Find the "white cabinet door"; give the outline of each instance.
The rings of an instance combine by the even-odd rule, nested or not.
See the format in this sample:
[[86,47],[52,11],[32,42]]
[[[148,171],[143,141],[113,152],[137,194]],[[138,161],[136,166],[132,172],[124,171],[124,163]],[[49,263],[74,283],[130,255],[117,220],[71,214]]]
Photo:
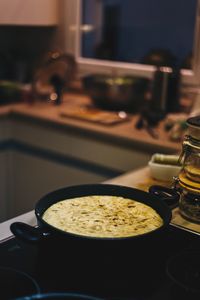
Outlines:
[[54,190],[76,184],[95,183],[104,181],[104,177],[85,170],[73,167],[68,165],[63,161],[62,162],[43,157],[20,151],[13,150],[11,159],[12,161],[12,177],[9,181],[10,190],[11,196],[10,194],[9,214],[9,218],[16,216],[34,209],[36,202],[44,195]]
[[0,24],[15,25],[44,25],[44,26],[57,24],[58,20],[58,0],[0,0]]

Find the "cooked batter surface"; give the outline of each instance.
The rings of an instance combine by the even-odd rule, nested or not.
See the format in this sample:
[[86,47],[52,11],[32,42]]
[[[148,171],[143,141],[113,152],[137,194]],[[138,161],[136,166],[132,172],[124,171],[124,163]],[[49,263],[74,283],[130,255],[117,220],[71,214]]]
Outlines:
[[115,238],[116,237],[125,237],[143,234],[158,228],[163,224],[163,220],[155,210],[144,204],[137,201],[115,196],[105,196],[94,195],[88,196],[63,200],[52,205],[44,213],[43,218],[46,222],[55,227],[64,231],[86,236]]

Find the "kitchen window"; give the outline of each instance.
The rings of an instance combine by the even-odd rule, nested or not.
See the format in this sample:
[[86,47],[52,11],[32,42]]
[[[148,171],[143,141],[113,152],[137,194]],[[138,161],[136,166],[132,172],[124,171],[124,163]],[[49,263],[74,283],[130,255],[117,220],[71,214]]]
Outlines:
[[[200,0],[189,0],[183,3],[182,0],[167,0],[161,2],[158,0],[81,0],[66,0],[66,17],[68,28],[66,35],[66,50],[75,54],[80,70],[84,73],[104,72],[125,73],[135,74],[141,76],[151,77],[155,70],[155,65],[142,62],[146,54],[151,53],[151,49],[165,49],[174,55],[177,59],[175,63],[175,67],[180,67],[184,79],[189,82],[199,83],[200,71]],[[190,58],[191,66],[185,66]]]

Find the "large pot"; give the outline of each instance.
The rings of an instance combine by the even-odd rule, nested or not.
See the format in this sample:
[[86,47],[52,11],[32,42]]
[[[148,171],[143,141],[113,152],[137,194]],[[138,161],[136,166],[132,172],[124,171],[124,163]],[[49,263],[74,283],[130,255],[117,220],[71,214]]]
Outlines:
[[146,78],[140,78],[133,76],[128,75],[122,76],[115,76],[99,74],[94,74],[92,75],[88,75],[82,78],[83,86],[85,90],[91,99],[94,105],[100,108],[108,110],[117,110],[115,111],[123,110],[128,112],[135,113],[139,111],[141,107],[145,100],[145,95],[149,87],[149,80]]
[[[35,207],[35,211],[38,227],[33,227],[23,223],[17,222],[11,224],[11,231],[18,237],[23,240],[34,243],[41,242],[53,239],[61,239],[67,242],[70,241],[80,241],[94,243],[98,242],[99,243],[103,242],[108,244],[112,244],[116,242],[133,241],[140,239],[146,239],[155,236],[168,226],[170,222],[172,214],[170,209],[166,203],[153,194],[148,193],[140,190],[124,186],[108,184],[86,184],[84,185],[77,185],[68,187],[51,192],[39,200]],[[148,205],[156,210],[163,220],[163,225],[155,230],[141,235],[127,237],[113,238],[108,238],[85,236],[62,231],[50,225],[43,220],[42,217],[45,211],[53,204],[62,200],[72,198],[84,196],[88,196],[89,195],[102,195],[123,196],[121,197],[132,199]]]
[[[33,243],[38,244],[39,251],[38,266],[41,274],[41,265],[44,272],[44,278],[49,273],[45,271],[51,264],[51,273],[56,274],[55,281],[60,273],[61,268],[70,272],[70,280],[81,283],[85,286],[96,286],[101,289],[102,285],[115,288],[118,281],[127,283],[129,279],[127,269],[130,268],[132,273],[131,278],[135,280],[139,287],[139,282],[143,281],[145,276],[149,277],[148,270],[152,270],[151,262],[159,256],[159,249],[162,244],[172,216],[170,207],[158,196],[136,189],[123,186],[107,184],[84,184],[86,185],[71,186],[51,192],[38,201],[35,208],[35,212],[38,224],[36,228],[20,222],[11,224],[11,230],[19,239]],[[53,204],[61,200],[90,195],[107,195],[120,196],[138,201],[147,204],[156,210],[163,220],[163,225],[158,229],[142,235],[119,238],[103,238],[84,236],[61,231],[46,223],[42,218],[44,211]],[[62,277],[60,280],[64,280],[64,285],[66,279]],[[153,266],[155,271],[156,265]]]

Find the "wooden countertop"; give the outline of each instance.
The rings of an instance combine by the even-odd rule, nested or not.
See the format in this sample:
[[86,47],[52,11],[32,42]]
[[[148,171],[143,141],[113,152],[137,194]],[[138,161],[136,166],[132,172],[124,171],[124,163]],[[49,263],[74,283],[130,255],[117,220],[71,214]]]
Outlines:
[[113,125],[108,125],[96,124],[96,123],[69,117],[65,117],[61,116],[61,113],[74,105],[79,106],[83,106],[89,103],[89,97],[78,94],[65,94],[62,105],[58,106],[48,103],[36,102],[32,104],[23,103],[13,104],[6,106],[0,106],[0,117],[7,116],[15,116],[27,118],[37,121],[48,123],[65,128],[69,128],[86,132],[89,134],[94,134],[99,137],[106,138],[111,141],[114,142],[122,143],[127,146],[137,146],[137,145],[146,149],[150,148],[158,152],[159,151],[163,153],[173,153],[179,151],[181,148],[181,143],[171,142],[164,128],[162,121],[157,129],[159,139],[152,138],[146,130],[142,129],[141,130],[135,129],[135,125],[138,119],[138,115],[130,115],[128,121]]

